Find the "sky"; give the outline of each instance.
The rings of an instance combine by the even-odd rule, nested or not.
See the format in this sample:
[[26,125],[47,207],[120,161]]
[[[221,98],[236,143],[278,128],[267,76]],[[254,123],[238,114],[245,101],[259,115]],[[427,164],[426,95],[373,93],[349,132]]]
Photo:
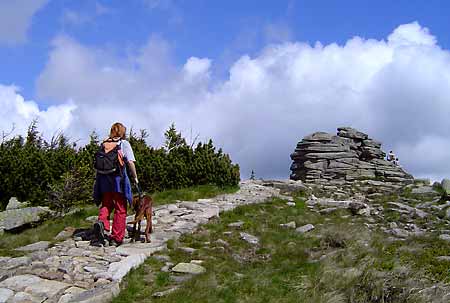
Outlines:
[[240,165],[242,178],[247,178],[253,169],[258,178],[289,178],[290,156],[299,140],[315,131],[335,132],[338,126],[352,126],[383,142],[383,150],[394,150],[404,168],[417,177],[426,177],[437,180],[450,176],[450,93],[450,1],[380,0],[307,1],[293,0],[266,1],[146,0],[78,0],[0,0],[0,131],[6,133],[14,126],[14,134],[23,134],[32,120],[37,118],[41,130],[47,138],[61,130],[74,141],[85,143],[93,129],[105,137],[112,122],[122,121],[126,126],[150,131],[148,143],[154,146],[162,145],[164,132],[173,121],[190,143],[197,137],[203,141],[210,138]]

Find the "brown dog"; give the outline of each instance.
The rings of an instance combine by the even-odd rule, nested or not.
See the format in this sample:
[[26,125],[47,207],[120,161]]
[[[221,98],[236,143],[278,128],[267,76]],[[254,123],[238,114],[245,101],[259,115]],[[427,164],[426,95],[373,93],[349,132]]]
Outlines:
[[[139,196],[133,197],[133,201],[132,206],[135,212],[135,217],[133,221],[128,223],[133,223],[132,241],[140,240],[141,225],[141,221],[145,218],[147,221],[145,233],[145,240],[147,243],[151,241],[150,240],[149,234],[152,233],[152,206],[153,202],[152,198],[148,195],[143,195],[141,199]],[[136,232],[136,225],[138,225],[138,229]]]

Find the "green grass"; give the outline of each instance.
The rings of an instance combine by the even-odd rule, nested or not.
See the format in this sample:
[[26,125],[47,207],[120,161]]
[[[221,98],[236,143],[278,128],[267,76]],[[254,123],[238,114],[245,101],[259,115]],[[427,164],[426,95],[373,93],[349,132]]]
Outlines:
[[[390,241],[383,232],[367,229],[364,217],[352,216],[344,210],[323,216],[309,210],[301,196],[295,196],[296,207],[288,207],[285,200],[274,199],[263,204],[239,207],[202,226],[193,234],[183,236],[177,241],[171,241],[168,250],[162,253],[170,256],[173,263],[188,262],[195,259],[204,261],[203,265],[207,272],[181,284],[173,281],[173,273],[159,272],[164,263],[150,257],[140,268],[133,271],[125,278],[120,295],[114,299],[113,303],[140,302],[184,302],[283,302],[336,303],[348,302],[363,303],[375,302],[408,303],[430,302],[430,298],[420,298],[418,291],[439,282],[448,282],[450,262],[439,262],[434,257],[442,255],[450,255],[450,248],[435,237],[417,237],[402,241]],[[317,227],[306,235],[298,234],[292,229],[281,228],[278,224],[295,221],[297,226],[312,223]],[[238,238],[240,230],[256,236],[260,239],[260,246],[255,247]],[[177,285],[181,288],[163,298],[152,298],[153,293],[169,289]],[[241,230],[229,228],[228,224],[237,221],[245,222]],[[180,250],[181,245],[197,249],[192,255]],[[229,244],[224,246],[217,243],[218,238],[224,240]],[[231,231],[231,235],[223,234]]]
[[71,226],[77,228],[89,227],[92,224],[84,220],[86,217],[96,215],[98,214],[98,208],[94,206],[83,209],[71,215],[47,221],[42,224],[25,230],[19,233],[6,233],[0,237],[0,255],[6,255],[13,256],[22,255],[22,253],[14,250],[15,248],[40,241],[54,241],[54,237],[66,227]]
[[177,200],[186,201],[194,201],[198,199],[205,198],[209,198],[214,197],[220,194],[228,194],[237,192],[239,188],[238,186],[232,187],[219,187],[215,185],[200,185],[181,189],[166,190],[161,192],[156,192],[151,195],[155,202],[155,205],[160,205],[164,204],[173,203]]

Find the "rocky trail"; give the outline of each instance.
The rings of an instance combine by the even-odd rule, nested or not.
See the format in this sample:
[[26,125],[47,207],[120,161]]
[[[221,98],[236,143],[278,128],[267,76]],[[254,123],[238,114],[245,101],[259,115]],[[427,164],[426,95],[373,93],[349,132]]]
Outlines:
[[[50,242],[41,241],[18,249],[29,252],[24,256],[14,258],[8,257],[0,257],[0,302],[107,302],[120,292],[119,285],[123,277],[132,269],[142,264],[146,258],[157,252],[165,249],[168,240],[179,238],[182,234],[194,232],[199,225],[207,222],[211,218],[219,216],[221,212],[233,209],[241,205],[265,202],[269,198],[275,196],[293,199],[279,194],[279,189],[263,186],[254,182],[241,182],[239,191],[234,194],[223,195],[209,199],[201,199],[196,202],[182,202],[154,207],[153,225],[155,230],[151,235],[151,243],[129,243],[129,237],[120,247],[98,247],[90,246],[90,242],[77,234],[73,235],[73,230],[62,231],[56,238],[66,239],[50,247]],[[132,221],[132,215],[126,221]],[[145,229],[145,220],[141,229]]]
[[[405,186],[394,195],[383,194],[386,190],[386,183],[368,180],[366,186],[370,186],[370,194],[365,191],[359,192],[360,187],[348,188],[333,188],[329,185],[306,185],[301,181],[248,181],[241,182],[239,191],[233,194],[222,195],[209,199],[200,199],[195,202],[182,202],[154,207],[154,231],[151,235],[151,243],[130,243],[129,237],[120,247],[93,247],[83,234],[67,228],[56,237],[60,241],[55,244],[48,242],[38,242],[18,249],[28,253],[21,257],[0,257],[0,302],[108,302],[120,292],[120,283],[130,270],[139,266],[149,257],[158,252],[166,249],[169,239],[177,240],[182,234],[192,233],[201,225],[225,211],[231,210],[239,206],[264,202],[273,197],[277,197],[286,200],[286,207],[295,207],[298,201],[288,194],[302,191],[305,205],[309,211],[325,217],[344,212],[341,217],[357,224],[362,224],[370,230],[384,233],[386,242],[404,241],[416,237],[433,237],[444,243],[450,242],[450,231],[448,227],[450,216],[450,202],[446,202],[440,193],[425,180],[417,180]],[[183,273],[202,273],[205,269],[193,261],[189,263],[172,264],[168,262],[161,270]],[[440,297],[450,299],[450,287],[444,283],[422,285],[424,291],[439,293]],[[297,233],[307,233],[316,228],[311,224],[296,227]],[[448,262],[450,255],[435,256],[436,262]],[[245,234],[242,239],[246,241],[259,241],[254,236]],[[145,227],[145,221],[143,221],[142,231]],[[96,217],[86,218],[93,221]],[[132,215],[126,219],[132,221]],[[284,224],[289,227],[292,222]]]

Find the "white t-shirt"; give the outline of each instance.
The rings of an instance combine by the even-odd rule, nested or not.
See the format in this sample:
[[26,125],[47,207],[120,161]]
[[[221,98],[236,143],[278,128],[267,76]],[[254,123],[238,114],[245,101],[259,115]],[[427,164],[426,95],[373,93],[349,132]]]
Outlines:
[[121,140],[120,142],[121,146],[120,147],[122,151],[124,156],[127,160],[127,161],[131,161],[135,162],[136,161],[135,158],[134,153],[131,146],[129,142],[125,140]]

